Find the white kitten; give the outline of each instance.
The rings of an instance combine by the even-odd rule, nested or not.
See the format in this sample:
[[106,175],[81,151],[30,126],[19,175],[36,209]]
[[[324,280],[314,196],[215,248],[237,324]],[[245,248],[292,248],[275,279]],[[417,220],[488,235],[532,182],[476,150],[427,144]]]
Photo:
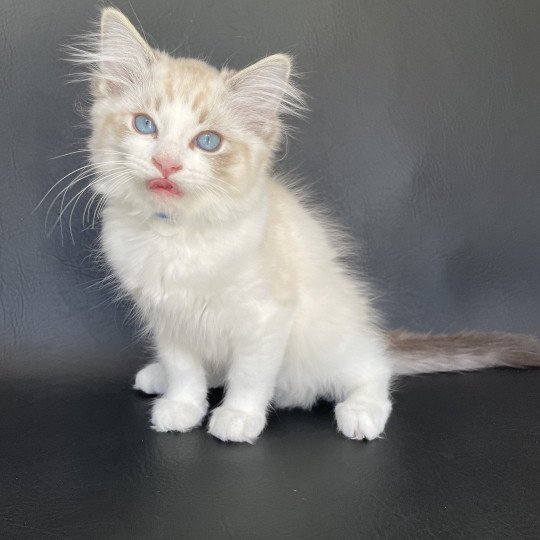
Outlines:
[[[291,60],[285,55],[271,56],[239,72],[218,70],[198,60],[172,58],[149,47],[121,12],[107,7],[102,14],[101,31],[92,50],[75,51],[76,60],[90,66],[93,93],[91,151],[97,175],[91,186],[104,199],[102,249],[122,290],[132,296],[143,324],[155,343],[157,360],[136,374],[135,388],[149,394],[163,394],[153,403],[152,424],[157,431],[188,431],[201,424],[207,412],[207,388],[225,385],[224,402],[210,413],[208,432],[222,440],[254,442],[264,428],[268,407],[311,407],[320,397],[336,402],[337,429],[349,438],[370,440],[380,436],[391,410],[389,387],[392,374],[457,369],[472,369],[505,363],[538,363],[538,344],[531,339],[508,336],[412,336],[408,334],[384,334],[380,329],[365,286],[342,262],[344,240],[322,215],[309,206],[298,193],[272,176],[272,160],[282,135],[281,115],[301,111],[301,95],[290,82]],[[477,340],[482,340],[483,354],[479,354]]]

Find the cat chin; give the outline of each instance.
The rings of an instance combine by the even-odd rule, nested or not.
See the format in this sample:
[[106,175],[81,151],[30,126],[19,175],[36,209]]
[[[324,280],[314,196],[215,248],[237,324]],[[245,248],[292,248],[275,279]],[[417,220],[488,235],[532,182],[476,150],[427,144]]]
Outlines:
[[158,225],[160,230],[166,230],[162,226],[184,223],[188,220],[193,221],[195,218],[198,223],[205,221],[205,213],[199,210],[195,213],[188,201],[182,200],[182,204],[178,204],[179,200],[172,201],[164,200],[158,200],[159,196],[155,196],[138,197],[140,196],[121,199],[109,200],[107,205],[114,213],[117,218],[128,223],[146,223],[153,229],[154,225]]

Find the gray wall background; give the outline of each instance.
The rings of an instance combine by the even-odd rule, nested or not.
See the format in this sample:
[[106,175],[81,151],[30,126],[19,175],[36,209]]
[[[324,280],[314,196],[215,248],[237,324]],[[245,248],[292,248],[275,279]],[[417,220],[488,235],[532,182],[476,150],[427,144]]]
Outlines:
[[[390,326],[423,331],[497,330],[539,333],[540,273],[539,91],[539,40],[540,2],[533,0],[403,0],[353,1],[292,0],[152,1],[115,2],[135,23],[134,10],[154,45],[181,55],[203,57],[214,63],[241,67],[273,52],[293,52],[312,111],[307,122],[296,122],[297,132],[279,166],[302,176],[318,197],[352,233],[362,248],[361,266],[377,291],[377,303]],[[82,211],[87,199],[82,198],[73,215],[74,245],[66,233],[68,215],[64,220],[64,243],[57,228],[48,239],[43,228],[48,204],[30,213],[55,180],[85,163],[79,154],[56,160],[50,158],[80,148],[87,132],[75,107],[86,88],[66,83],[71,67],[62,61],[61,46],[89,28],[88,21],[97,19],[99,3],[91,1],[49,0],[44,2],[0,0],[0,235],[0,371],[3,376],[47,377],[67,373],[95,377],[127,377],[148,353],[133,338],[134,325],[126,319],[126,306],[112,303],[112,293],[97,286],[103,275],[89,257],[98,231],[81,227]]]

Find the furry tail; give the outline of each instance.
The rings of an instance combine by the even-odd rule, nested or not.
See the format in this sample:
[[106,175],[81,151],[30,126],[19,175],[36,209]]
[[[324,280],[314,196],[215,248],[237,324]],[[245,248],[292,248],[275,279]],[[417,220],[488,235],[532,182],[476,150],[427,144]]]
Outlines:
[[407,375],[438,372],[461,371],[467,371],[499,366],[513,367],[540,366],[540,341],[528,335],[494,333],[490,334],[484,334],[472,332],[453,335],[441,335],[417,334],[401,331],[397,331],[388,333],[389,349],[393,363],[393,370],[396,375]]

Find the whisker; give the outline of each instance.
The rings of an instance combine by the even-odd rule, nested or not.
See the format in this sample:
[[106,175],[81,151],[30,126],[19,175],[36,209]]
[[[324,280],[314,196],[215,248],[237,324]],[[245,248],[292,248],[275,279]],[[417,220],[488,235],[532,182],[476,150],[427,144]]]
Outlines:
[[[72,228],[72,217],[77,204],[84,192],[98,181],[104,180],[104,177],[100,177],[90,184],[87,187],[80,191],[71,209],[68,222],[69,224],[70,235],[73,243],[74,243]],[[129,175],[129,171],[119,175],[115,177],[114,175],[111,180],[114,181],[119,177]]]
[[[71,180],[69,184],[60,191],[54,198],[50,204],[45,217],[45,227],[48,221],[48,217],[53,206],[56,201],[62,195],[61,206],[62,207],[67,191],[76,184],[85,179],[91,177],[96,174],[94,170],[88,170],[86,171],[81,171],[75,178]],[[116,167],[112,170],[120,170],[122,167]]]
[[129,153],[107,148],[94,149],[90,149],[84,148],[86,149],[80,149],[55,156],[54,156],[49,159],[54,160],[73,155],[78,154],[85,153],[91,155],[98,152],[100,153],[115,154],[119,155],[132,156]]
[[89,223],[90,219],[90,211],[93,203],[97,200],[100,195],[100,193],[99,192],[95,191],[89,199],[86,204],[83,210],[82,219],[82,226],[84,227],[87,222]]
[[[130,171],[126,171],[126,172],[118,174],[115,176],[109,177],[109,181],[113,183],[113,186],[111,190],[110,194],[114,194],[118,185],[128,181],[132,178]],[[74,203],[71,210],[69,219],[69,223],[70,233],[73,241],[72,227],[71,229],[72,218],[75,208],[78,202],[84,191],[82,191],[77,199]],[[98,193],[96,191],[90,200],[94,199]],[[83,212],[83,227],[84,225],[84,219],[85,209]],[[102,180],[105,178],[100,178],[97,180]],[[118,182],[120,178],[123,181]]]
[[[93,219],[92,222],[92,228],[96,227],[95,226],[96,215],[97,215],[97,219],[100,219],[101,215],[101,211],[102,211],[106,203],[107,200],[104,196],[99,202],[94,213]],[[117,183],[117,185],[112,187],[114,188],[110,191],[112,195],[117,189],[119,187],[129,181],[131,177],[127,176],[129,177],[122,179],[122,181]]]
[[96,165],[91,164],[87,164],[72,171],[64,176],[55,183],[46,193],[40,201],[32,211],[32,213],[34,213],[44,201],[50,193],[58,184],[72,175],[78,172],[78,171],[85,170],[92,167],[96,167]]
[[[72,202],[91,187],[101,180],[106,179],[117,174],[116,170],[114,171],[109,171],[106,175],[100,176],[93,180],[85,187],[72,197],[65,206],[64,203],[69,188],[88,177],[86,176],[82,177],[62,190],[55,198],[48,211],[46,217],[46,224],[52,206],[59,196],[63,193],[60,205],[60,213],[50,229],[47,233],[48,237],[52,233],[57,224],[59,223],[62,231],[62,225],[61,218]],[[117,168],[117,170],[121,170],[121,168]]]
[[[40,201],[36,206],[32,212],[33,213],[35,212],[57,185],[74,174],[80,171],[80,175],[83,171],[87,172],[92,171],[100,166],[112,164],[111,165],[121,164],[124,162],[116,161],[106,161],[108,162],[92,163],[88,164],[78,168],[65,175],[54,184],[46,193]],[[71,180],[74,181],[74,179]]]

